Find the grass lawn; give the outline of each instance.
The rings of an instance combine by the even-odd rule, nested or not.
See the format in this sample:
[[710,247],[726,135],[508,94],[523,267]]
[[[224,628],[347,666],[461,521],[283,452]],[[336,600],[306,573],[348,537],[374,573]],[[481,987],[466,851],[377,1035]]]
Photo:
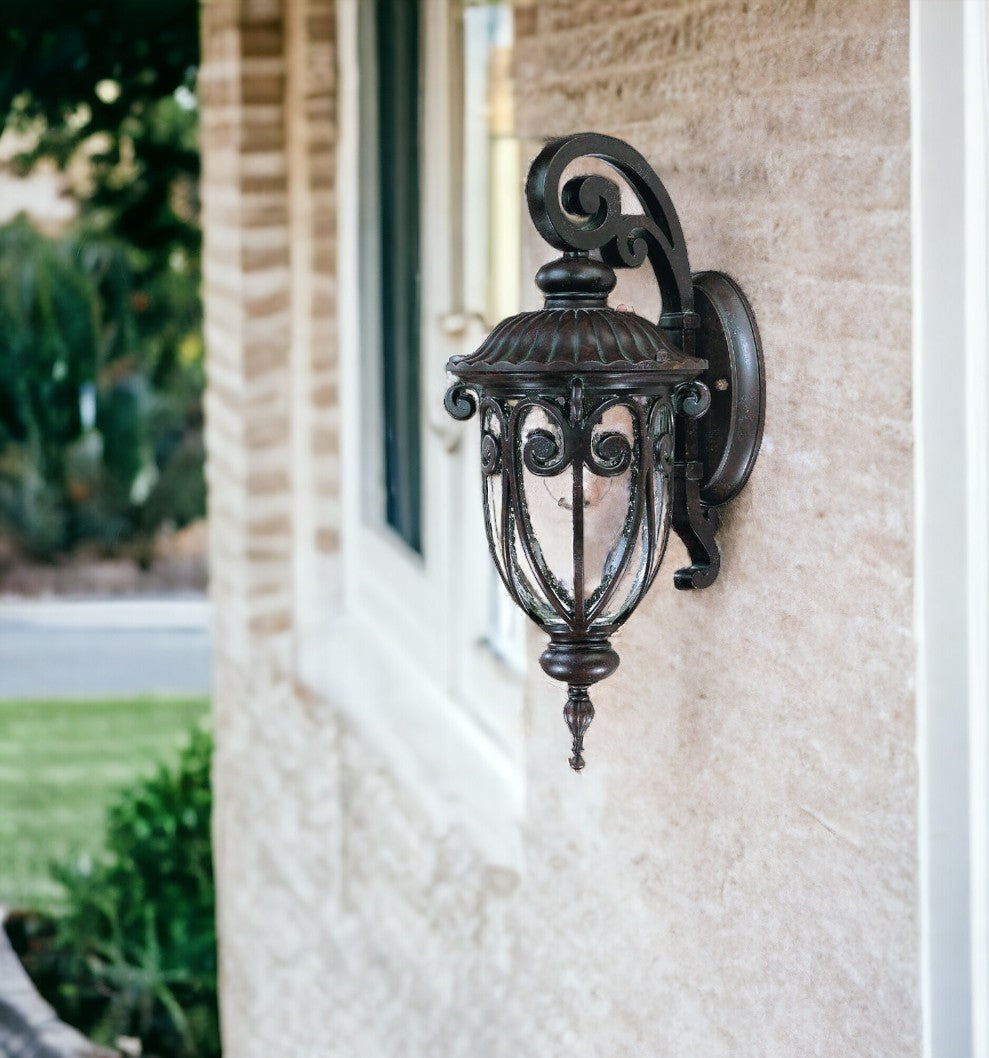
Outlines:
[[0,903],[10,908],[56,909],[61,892],[48,873],[50,864],[102,851],[104,813],[118,788],[154,771],[159,763],[175,759],[191,728],[208,714],[208,699],[138,698],[107,701],[0,701]]

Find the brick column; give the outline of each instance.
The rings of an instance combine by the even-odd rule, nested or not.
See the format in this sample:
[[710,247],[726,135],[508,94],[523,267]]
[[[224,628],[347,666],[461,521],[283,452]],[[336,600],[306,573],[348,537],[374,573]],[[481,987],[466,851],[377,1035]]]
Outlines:
[[[332,0],[205,0],[202,10],[203,57],[199,83],[202,118],[205,325],[208,378],[206,401],[214,655],[215,797],[214,832],[218,891],[224,1050],[229,1057],[283,1052],[286,1015],[264,1009],[279,997],[303,991],[293,975],[328,947],[304,923],[303,887],[328,889],[335,871],[327,836],[333,832],[335,729],[332,716],[306,693],[296,674],[299,558],[332,552],[337,546],[335,279],[335,20]],[[324,811],[318,826],[299,822],[315,805]]]

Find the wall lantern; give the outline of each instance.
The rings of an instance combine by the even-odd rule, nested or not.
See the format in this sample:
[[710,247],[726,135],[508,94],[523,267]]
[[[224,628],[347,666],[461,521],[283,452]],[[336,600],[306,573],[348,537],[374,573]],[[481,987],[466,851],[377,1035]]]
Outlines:
[[[479,411],[484,515],[491,554],[510,596],[550,637],[539,663],[548,675],[569,685],[564,715],[572,737],[571,768],[583,769],[583,737],[595,713],[587,689],[616,670],[620,659],[609,641],[648,591],[662,560],[671,526],[686,546],[691,564],[673,574],[677,589],[699,589],[711,585],[719,573],[718,509],[737,494],[749,476],[761,443],[765,397],[760,341],[749,304],[732,279],[720,272],[691,273],[680,223],[666,189],[642,156],[625,142],[589,132],[549,142],[533,162],[526,182],[526,200],[536,229],[562,256],[538,269],[535,281],[545,296],[545,308],[502,320],[472,356],[451,358],[447,368],[454,377],[444,404],[455,419],[466,420]],[[649,259],[663,303],[659,323],[607,306],[616,281],[614,268],[636,268]],[[577,175],[563,183],[565,169],[585,156],[602,160],[618,171],[638,198],[643,213],[623,214],[619,184],[601,175]]]

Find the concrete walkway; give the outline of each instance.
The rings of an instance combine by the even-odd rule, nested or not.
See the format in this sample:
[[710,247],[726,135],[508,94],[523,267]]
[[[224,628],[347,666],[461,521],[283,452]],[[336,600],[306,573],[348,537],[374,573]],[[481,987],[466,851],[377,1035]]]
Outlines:
[[210,686],[209,603],[202,597],[176,598],[66,599],[47,600],[0,598],[0,698],[83,698],[145,694],[207,694]]

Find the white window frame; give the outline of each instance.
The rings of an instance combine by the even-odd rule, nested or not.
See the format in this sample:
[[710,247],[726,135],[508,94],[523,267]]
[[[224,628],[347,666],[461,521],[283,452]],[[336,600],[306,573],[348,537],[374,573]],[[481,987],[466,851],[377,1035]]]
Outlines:
[[489,860],[518,868],[521,854],[520,825],[524,803],[522,740],[523,675],[487,643],[489,566],[481,515],[477,430],[447,420],[442,407],[446,360],[478,336],[443,324],[465,311],[456,298],[458,215],[451,207],[460,194],[457,175],[458,23],[447,0],[423,0],[421,52],[424,75],[421,182],[423,230],[421,385],[423,437],[423,556],[416,555],[381,519],[367,518],[362,484],[369,471],[367,438],[380,422],[377,402],[368,399],[358,258],[362,243],[357,206],[360,187],[359,11],[356,0],[338,3],[339,134],[337,143],[338,247],[342,544],[339,560],[325,569],[296,572],[304,602],[297,662],[301,677],[351,722],[404,782],[419,793],[439,830],[454,825],[473,835]]

